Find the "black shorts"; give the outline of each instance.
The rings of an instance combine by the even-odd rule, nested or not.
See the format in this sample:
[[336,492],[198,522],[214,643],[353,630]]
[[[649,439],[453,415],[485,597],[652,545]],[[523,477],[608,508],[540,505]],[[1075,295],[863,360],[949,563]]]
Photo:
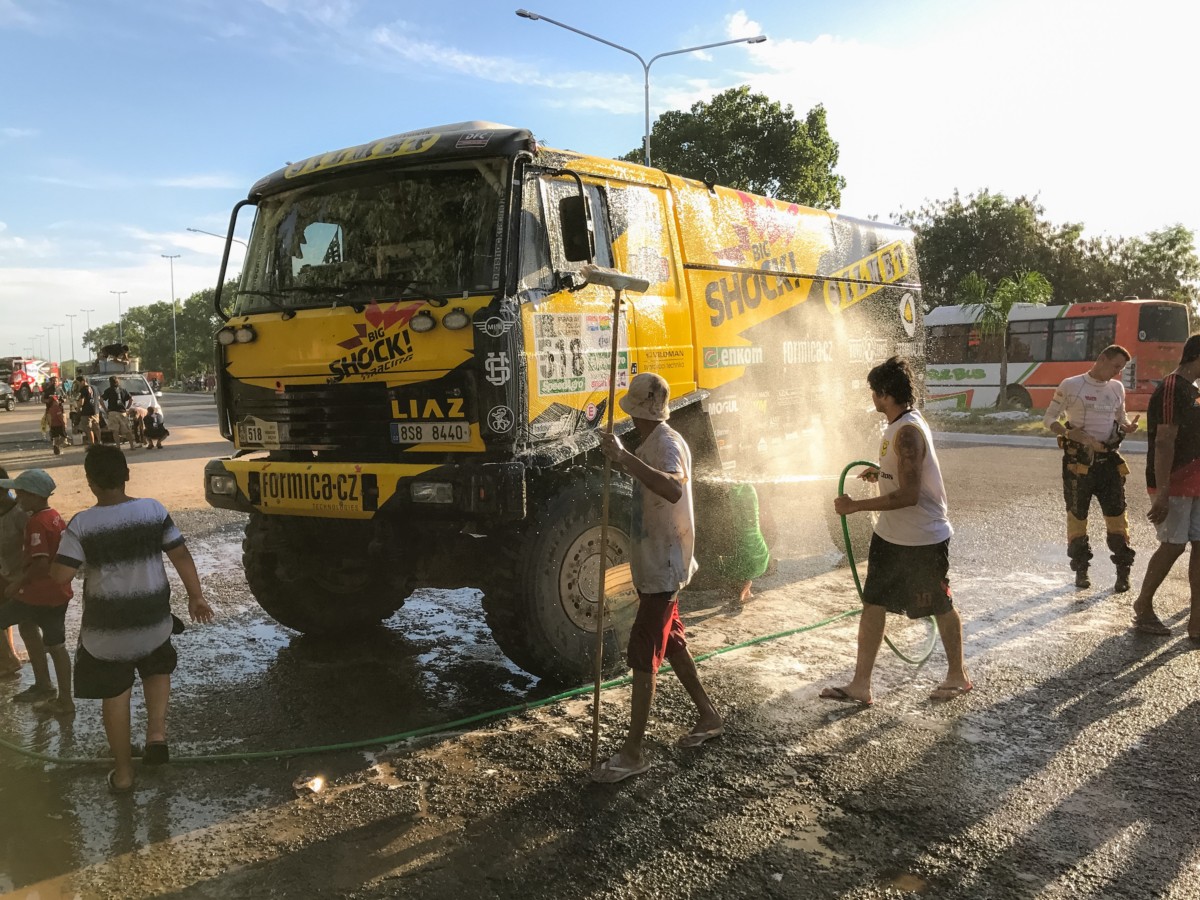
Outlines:
[[40,629],[43,643],[48,649],[65,644],[65,619],[68,603],[55,606],[48,606],[29,604],[16,600],[11,600],[0,606],[0,629],[7,628],[13,625],[34,624]]
[[74,692],[77,699],[108,699],[121,696],[133,686],[136,672],[143,680],[149,676],[170,675],[176,669],[178,660],[176,651],[169,637],[160,647],[141,659],[130,661],[99,660],[80,645],[76,653],[74,673]]
[[863,591],[863,603],[882,607],[893,613],[904,614],[913,619],[944,614],[952,609],[952,594],[948,583],[949,539],[936,544],[913,546],[893,544],[874,534],[869,548],[867,576]]

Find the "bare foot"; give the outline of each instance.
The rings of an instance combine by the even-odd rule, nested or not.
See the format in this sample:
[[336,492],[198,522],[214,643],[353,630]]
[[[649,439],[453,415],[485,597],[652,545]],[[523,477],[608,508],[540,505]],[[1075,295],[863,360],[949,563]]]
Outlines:
[[947,678],[928,696],[934,701],[945,701],[957,699],[970,692],[973,688],[973,683],[965,677]]
[[737,601],[739,605],[745,605],[752,597],[751,589],[752,585],[752,581],[746,581],[742,587]]

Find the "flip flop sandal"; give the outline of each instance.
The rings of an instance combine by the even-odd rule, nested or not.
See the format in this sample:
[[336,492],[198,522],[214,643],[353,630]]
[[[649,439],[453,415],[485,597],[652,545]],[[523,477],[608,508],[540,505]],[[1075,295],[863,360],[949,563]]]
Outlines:
[[620,754],[615,754],[609,760],[603,763],[591,773],[591,778],[594,782],[612,784],[644,773],[650,769],[651,765],[648,759],[643,761],[643,765],[636,767],[628,767],[620,765],[615,762]]
[[690,732],[680,737],[676,742],[677,746],[681,748],[695,748],[700,746],[709,740],[720,736],[724,734],[724,729],[722,725],[716,728],[698,732]]
[[129,785],[122,787],[118,786],[115,781],[116,773],[116,768],[109,771],[106,779],[110,793],[119,795],[131,793],[134,790],[135,782],[131,782]]
[[843,703],[855,705],[865,708],[873,705],[873,700],[862,700],[849,695],[844,689],[837,687],[827,687],[820,692],[819,699],[828,700]]
[[930,695],[930,700],[936,702],[946,702],[958,699],[969,693],[973,690],[973,684],[968,684],[965,686],[946,686],[936,688]]

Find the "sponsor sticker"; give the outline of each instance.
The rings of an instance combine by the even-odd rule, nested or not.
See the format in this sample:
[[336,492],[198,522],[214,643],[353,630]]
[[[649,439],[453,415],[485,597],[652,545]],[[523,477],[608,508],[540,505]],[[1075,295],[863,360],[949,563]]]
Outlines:
[[702,352],[703,366],[707,368],[721,368],[756,365],[764,362],[764,352],[761,347],[750,346],[746,347],[705,347]]
[[514,416],[512,410],[506,406],[498,406],[491,409],[488,415],[488,420],[489,426],[493,432],[501,434],[506,433],[512,429],[514,422]]

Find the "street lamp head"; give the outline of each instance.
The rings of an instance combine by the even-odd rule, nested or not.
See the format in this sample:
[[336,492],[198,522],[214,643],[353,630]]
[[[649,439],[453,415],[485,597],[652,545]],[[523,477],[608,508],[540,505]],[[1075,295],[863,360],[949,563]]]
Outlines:
[[524,9],[518,9],[515,14],[520,17],[535,21],[540,19],[539,15]]
[[745,40],[747,44],[757,44],[765,42],[768,38],[764,35],[759,35]]

